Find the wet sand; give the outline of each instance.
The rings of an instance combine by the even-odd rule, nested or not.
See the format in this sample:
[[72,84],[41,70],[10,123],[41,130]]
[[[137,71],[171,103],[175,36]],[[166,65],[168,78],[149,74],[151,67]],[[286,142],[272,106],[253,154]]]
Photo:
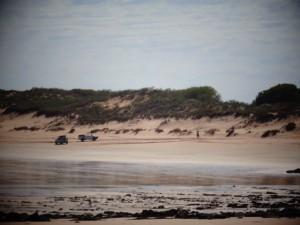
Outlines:
[[108,162],[152,163],[162,163],[166,164],[179,163],[192,163],[200,165],[209,165],[212,167],[216,165],[259,166],[266,166],[270,168],[275,169],[277,173],[287,168],[298,167],[300,160],[300,140],[286,143],[287,142],[278,141],[265,142],[257,140],[220,140],[211,142],[192,139],[194,140],[187,140],[174,142],[152,143],[140,143],[126,144],[116,143],[104,144],[101,142],[91,142],[87,143],[75,142],[61,146],[56,146],[52,143],[0,143],[0,159],[15,159],[20,160],[24,159],[35,160],[95,161]]
[[[162,219],[146,220],[124,219],[110,219],[98,221],[80,221],[80,225],[183,225],[181,224],[188,225],[208,225],[206,224],[215,225],[233,225],[231,224],[240,225],[251,225],[255,224],[264,225],[296,225],[300,224],[300,218],[293,219],[281,218],[282,219],[266,218],[245,218],[241,219],[235,218],[228,218],[230,219],[214,220],[208,220],[178,219]],[[0,224],[5,225],[49,225],[47,224],[56,225],[69,225],[78,224],[78,222],[67,220],[54,220],[50,222],[5,222]]]
[[286,170],[297,168],[300,161],[299,144],[269,144],[257,143],[245,145],[237,143],[212,143],[190,142],[180,142],[177,143],[137,144],[115,145],[101,145],[101,143],[73,143],[63,146],[43,143],[35,144],[26,143],[22,144],[0,144],[0,168],[3,173],[0,177],[1,187],[20,186],[49,186],[54,185],[58,187],[70,186],[74,187],[97,186],[142,185],[181,185],[186,186],[221,185],[300,185],[300,175],[287,174]]
[[[185,210],[209,213],[228,212],[243,212],[272,209],[293,208],[300,208],[300,176],[296,174],[286,174],[286,170],[294,169],[300,166],[299,142],[284,143],[278,142],[274,143],[252,142],[245,144],[239,141],[231,142],[226,141],[206,142],[185,140],[176,142],[144,144],[118,144],[84,143],[76,142],[62,146],[56,146],[51,143],[24,143],[20,144],[6,143],[0,143],[0,168],[2,173],[0,177],[0,212],[22,212],[30,214],[36,211],[64,216],[88,213],[95,214],[100,213],[109,217],[105,212],[112,212],[139,213],[145,210],[161,211],[180,208]],[[161,220],[145,220],[145,224],[157,223]],[[105,220],[98,223],[114,224],[114,220]],[[125,224],[141,221],[119,220]],[[281,219],[267,221],[273,224],[278,224]],[[176,224],[176,220],[166,220],[161,221],[162,225],[167,221]],[[196,220],[191,220],[189,224],[194,224]],[[53,223],[61,223],[60,219]]]

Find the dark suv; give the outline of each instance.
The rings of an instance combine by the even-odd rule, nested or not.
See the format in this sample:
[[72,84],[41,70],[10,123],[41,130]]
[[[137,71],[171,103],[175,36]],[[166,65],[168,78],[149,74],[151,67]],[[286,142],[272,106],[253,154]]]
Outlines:
[[78,139],[82,142],[87,141],[96,141],[98,138],[98,136],[94,136],[91,134],[86,135],[80,134],[82,135],[78,135]]
[[58,136],[55,141],[56,146],[57,145],[62,144],[68,144],[68,137],[67,139],[66,135],[60,135],[62,136]]

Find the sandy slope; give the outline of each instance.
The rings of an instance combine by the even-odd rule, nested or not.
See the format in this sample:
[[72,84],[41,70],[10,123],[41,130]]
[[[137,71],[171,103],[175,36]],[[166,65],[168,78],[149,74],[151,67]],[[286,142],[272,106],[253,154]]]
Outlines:
[[[257,142],[275,142],[290,143],[295,142],[300,143],[300,117],[294,117],[284,120],[261,124],[257,123],[247,124],[248,120],[244,118],[235,118],[231,116],[212,119],[204,118],[197,120],[186,119],[182,120],[169,119],[165,120],[161,119],[145,120],[132,120],[122,123],[115,122],[115,121],[100,125],[80,126],[73,121],[57,117],[55,118],[35,117],[33,113],[20,116],[12,115],[2,115],[0,118],[0,142],[22,142],[52,142],[59,135],[67,134],[71,142],[77,141],[78,134],[84,134],[96,129],[107,129],[98,132],[94,135],[100,136],[102,143],[143,143],[180,141],[191,140],[195,139],[197,130],[199,130],[201,141],[213,141],[222,142],[224,141],[246,143]],[[289,122],[295,122],[297,126],[296,130],[291,132],[282,132],[271,138],[262,139],[260,137],[264,131],[272,129],[280,129]],[[226,130],[234,125],[237,136],[226,138]],[[39,128],[35,131],[15,131],[14,129],[23,126]],[[187,131],[184,133],[168,133],[177,128]],[[65,129],[61,131],[48,131],[58,127]],[[214,128],[216,132],[212,135],[206,132]],[[73,134],[68,133],[73,127],[75,130]],[[157,133],[155,129],[161,129],[162,133]],[[142,129],[137,133],[133,132],[136,129]]]

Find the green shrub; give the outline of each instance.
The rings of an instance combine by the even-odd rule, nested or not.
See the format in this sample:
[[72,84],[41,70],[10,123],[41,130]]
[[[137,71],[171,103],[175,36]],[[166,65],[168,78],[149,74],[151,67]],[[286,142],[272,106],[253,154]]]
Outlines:
[[[285,118],[291,114],[300,115],[300,105],[299,90],[295,85],[281,84],[259,93],[253,104],[250,105],[245,103],[232,100],[223,102],[220,96],[214,88],[206,86],[202,87],[195,87],[179,90],[146,88],[138,90],[128,90],[120,91],[98,90],[100,91],[79,89],[65,90],[53,88],[35,88],[25,91],[10,91],[0,90],[0,107],[6,109],[4,113],[17,113],[21,114],[33,112],[37,115],[54,116],[65,116],[71,118],[78,118],[79,124],[101,124],[111,121],[117,121],[121,122],[136,118],[152,119],[155,118],[168,118],[183,119],[187,118],[198,119],[202,117],[214,117],[230,115],[239,116],[248,116],[252,113],[258,122],[264,122],[272,120]],[[94,102],[103,102],[113,97],[117,97],[124,100],[132,100],[131,104],[125,107],[120,108],[116,107],[112,109],[105,108]]]
[[276,103],[295,102],[300,100],[299,90],[295,85],[291,84],[279,84],[275,86],[274,86],[267,90],[265,90],[259,93],[254,102],[255,105],[270,104]]

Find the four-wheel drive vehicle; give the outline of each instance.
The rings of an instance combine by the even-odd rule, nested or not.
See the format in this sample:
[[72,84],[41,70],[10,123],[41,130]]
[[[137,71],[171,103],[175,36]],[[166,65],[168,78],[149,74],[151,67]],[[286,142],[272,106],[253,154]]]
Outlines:
[[59,136],[56,138],[55,143],[56,145],[63,144],[68,144],[68,138],[64,135],[60,135],[62,136]]
[[94,136],[91,134],[89,135],[78,135],[78,139],[82,142],[87,141],[96,141],[98,137],[99,136]]

